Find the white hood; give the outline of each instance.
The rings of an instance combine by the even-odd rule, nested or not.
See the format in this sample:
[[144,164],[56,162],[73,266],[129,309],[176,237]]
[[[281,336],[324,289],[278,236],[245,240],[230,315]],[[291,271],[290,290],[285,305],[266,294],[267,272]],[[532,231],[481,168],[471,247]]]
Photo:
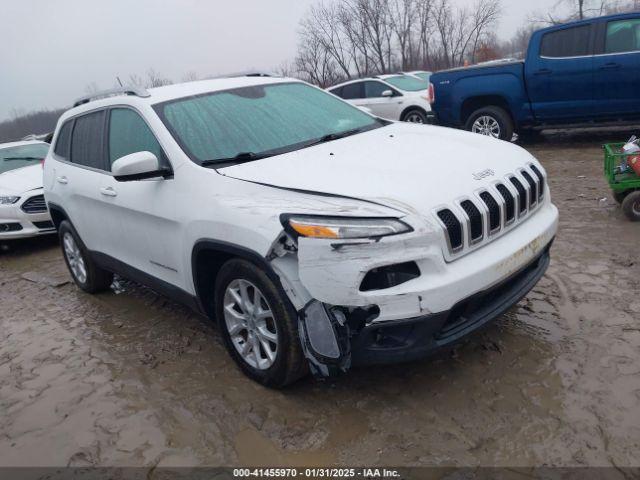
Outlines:
[[0,174],[0,193],[20,194],[43,187],[43,170],[42,166],[39,162],[36,164],[8,171]]
[[[404,123],[395,123],[386,127],[279,156],[220,169],[221,174],[231,177],[274,186],[332,194],[368,200],[409,211],[425,212],[440,204],[447,203],[463,195],[468,195],[532,161],[541,168],[532,156],[522,148],[503,141],[453,129]],[[493,173],[476,180],[473,174],[489,170]]]

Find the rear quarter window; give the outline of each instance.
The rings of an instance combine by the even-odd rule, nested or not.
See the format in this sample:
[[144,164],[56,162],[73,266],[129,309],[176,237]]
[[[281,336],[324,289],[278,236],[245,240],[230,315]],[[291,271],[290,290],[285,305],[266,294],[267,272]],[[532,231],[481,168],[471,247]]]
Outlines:
[[357,82],[359,83],[354,83],[346,85],[342,87],[342,91],[340,96],[344,99],[348,100],[349,99],[359,99],[364,97],[363,86],[363,82]]
[[73,121],[69,120],[63,124],[58,135],[54,149],[54,153],[60,157],[64,159],[69,159],[70,146],[70,142],[72,126]]

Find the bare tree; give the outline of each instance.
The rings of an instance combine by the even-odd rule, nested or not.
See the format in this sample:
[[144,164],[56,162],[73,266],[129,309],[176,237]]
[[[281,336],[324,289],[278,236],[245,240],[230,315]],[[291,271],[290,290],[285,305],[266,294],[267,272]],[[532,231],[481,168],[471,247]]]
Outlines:
[[199,80],[199,75],[194,71],[188,71],[181,77],[181,81],[184,82],[188,82],[195,81]]
[[169,79],[163,76],[154,69],[150,68],[146,73],[147,77],[146,79],[145,86],[148,88],[158,87],[172,84],[173,82]]

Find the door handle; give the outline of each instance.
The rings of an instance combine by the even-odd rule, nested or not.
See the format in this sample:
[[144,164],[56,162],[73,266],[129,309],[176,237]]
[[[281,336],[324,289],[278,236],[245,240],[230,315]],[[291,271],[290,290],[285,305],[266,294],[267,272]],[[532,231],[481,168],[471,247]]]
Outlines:
[[552,70],[546,68],[542,68],[534,72],[534,75],[547,75],[552,73]]
[[620,69],[622,66],[618,63],[612,62],[610,62],[600,66],[601,71],[602,70],[607,70]]
[[118,196],[117,195],[117,192],[111,187],[103,187],[101,188],[100,189],[100,193],[105,196],[114,197]]
[[63,184],[68,184],[68,180],[66,176],[58,176],[56,179],[58,183]]

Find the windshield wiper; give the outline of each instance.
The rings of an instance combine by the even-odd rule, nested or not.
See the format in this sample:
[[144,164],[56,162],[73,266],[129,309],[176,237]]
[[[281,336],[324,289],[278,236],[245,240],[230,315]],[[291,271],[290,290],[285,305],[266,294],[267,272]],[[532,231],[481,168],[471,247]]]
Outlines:
[[269,157],[275,154],[262,153],[246,152],[242,152],[232,157],[211,159],[202,161],[200,165],[205,166],[215,165],[227,163],[244,163],[261,159]]
[[331,133],[323,136],[305,145],[305,147],[308,147],[340,139],[349,136],[359,133],[364,130],[361,128],[354,128],[356,129],[348,130],[343,132],[337,133]]
[[19,160],[43,160],[43,158],[41,157],[34,157],[28,156],[25,156],[21,157],[5,157],[2,159],[6,161]]

